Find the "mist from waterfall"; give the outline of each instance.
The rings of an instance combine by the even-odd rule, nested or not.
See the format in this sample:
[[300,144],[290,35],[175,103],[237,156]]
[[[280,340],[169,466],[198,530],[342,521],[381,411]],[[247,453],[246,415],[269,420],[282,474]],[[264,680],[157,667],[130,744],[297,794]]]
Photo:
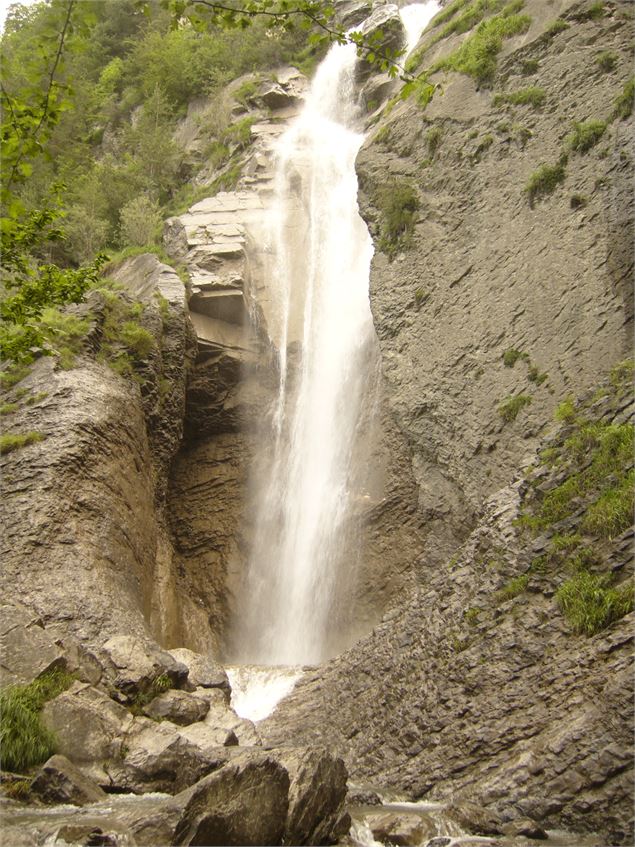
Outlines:
[[266,427],[266,443],[253,479],[254,531],[246,578],[239,594],[231,641],[232,662],[262,665],[296,665],[317,663],[337,651],[343,617],[337,603],[350,589],[360,548],[359,503],[367,497],[367,464],[363,446],[368,444],[377,395],[379,359],[368,294],[370,264],[373,253],[372,241],[358,210],[355,160],[363,139],[355,76],[356,47],[351,44],[333,46],[319,67],[302,110],[277,144],[274,200],[270,211],[272,259],[270,270],[275,322],[269,329],[278,355],[278,390]]

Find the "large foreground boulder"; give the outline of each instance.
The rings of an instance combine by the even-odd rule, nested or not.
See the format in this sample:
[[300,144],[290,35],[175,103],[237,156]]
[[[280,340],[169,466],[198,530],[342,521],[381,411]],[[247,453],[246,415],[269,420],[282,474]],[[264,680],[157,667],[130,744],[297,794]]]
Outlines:
[[65,757],[60,755],[54,755],[48,759],[38,772],[32,782],[30,788],[30,792],[46,803],[70,804],[79,806],[104,800],[107,796],[103,790],[85,775]]
[[176,690],[170,690],[152,700],[144,709],[144,713],[149,717],[155,720],[166,720],[181,726],[187,726],[204,719],[209,710],[209,705],[206,700],[185,692]]
[[226,702],[230,701],[231,691],[229,680],[223,667],[209,656],[205,656],[185,648],[178,648],[167,651],[173,658],[187,667],[189,672],[188,681],[194,688],[218,689],[225,693]]

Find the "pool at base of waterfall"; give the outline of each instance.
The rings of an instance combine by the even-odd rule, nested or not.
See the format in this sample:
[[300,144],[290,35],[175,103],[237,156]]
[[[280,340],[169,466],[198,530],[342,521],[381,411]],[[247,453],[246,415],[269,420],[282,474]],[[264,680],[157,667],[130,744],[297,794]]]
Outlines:
[[241,717],[256,722],[265,718],[273,712],[281,700],[289,695],[304,672],[302,667],[294,666],[233,665],[225,667],[231,686],[231,707]]

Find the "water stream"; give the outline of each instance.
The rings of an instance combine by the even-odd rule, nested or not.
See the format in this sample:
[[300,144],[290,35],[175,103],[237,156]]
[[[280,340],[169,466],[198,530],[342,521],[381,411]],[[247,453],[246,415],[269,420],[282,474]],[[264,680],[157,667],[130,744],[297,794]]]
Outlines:
[[[358,210],[355,159],[364,138],[356,77],[356,47],[350,44],[333,46],[317,70],[302,111],[280,138],[275,151],[275,190],[270,215],[273,256],[270,271],[276,319],[270,333],[278,356],[278,391],[262,437],[267,446],[252,479],[255,527],[246,577],[239,596],[229,653],[233,665],[298,667],[318,663],[346,646],[347,610],[341,602],[351,591],[361,544],[357,504],[368,496],[368,469],[361,432],[368,429],[375,405],[379,360],[368,292],[373,243]],[[260,689],[263,702],[272,702],[270,688],[287,691],[280,674],[255,674],[251,682],[241,673],[242,703],[255,703]],[[431,2],[402,9],[408,51],[412,49],[439,4]],[[262,715],[262,706],[256,705],[254,714]]]

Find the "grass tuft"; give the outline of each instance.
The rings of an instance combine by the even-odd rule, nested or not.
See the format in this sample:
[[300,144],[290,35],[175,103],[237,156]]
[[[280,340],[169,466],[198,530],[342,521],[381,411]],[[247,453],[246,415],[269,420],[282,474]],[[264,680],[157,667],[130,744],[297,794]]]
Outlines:
[[18,685],[9,687],[0,692],[0,743],[3,769],[20,773],[31,766],[45,761],[54,752],[55,746],[54,736],[42,725],[40,712],[45,702],[57,696],[69,687],[73,680],[72,676],[62,670],[52,670],[27,685]]
[[505,422],[513,422],[524,407],[531,404],[532,400],[530,396],[522,394],[507,397],[499,406],[499,413]]
[[601,51],[595,58],[595,62],[601,71],[605,73],[610,72],[616,68],[619,57],[614,51]]
[[551,194],[559,184],[563,182],[565,178],[565,166],[561,161],[554,165],[543,164],[535,171],[531,175],[525,188],[525,192],[528,196],[530,204],[533,205],[535,199]]
[[612,115],[613,119],[627,119],[632,114],[633,108],[633,104],[635,97],[635,77],[627,81],[622,92],[614,99],[614,107]]
[[544,89],[536,86],[530,86],[513,92],[496,94],[493,99],[493,105],[496,106],[505,104],[514,105],[530,105],[536,108],[540,107],[544,104],[546,97],[546,93]]
[[12,433],[7,433],[0,436],[0,455],[5,455],[28,445],[42,441],[45,437],[42,433],[35,431],[28,431],[30,432],[20,434]]
[[572,133],[567,138],[567,144],[571,149],[580,153],[585,153],[598,143],[604,134],[607,128],[607,122],[600,120],[593,119],[579,123],[575,123]]
[[562,584],[556,593],[556,599],[560,608],[573,631],[578,634],[593,635],[602,630],[632,610],[634,595],[632,584],[610,588],[609,577],[601,575],[596,575],[583,570]]

